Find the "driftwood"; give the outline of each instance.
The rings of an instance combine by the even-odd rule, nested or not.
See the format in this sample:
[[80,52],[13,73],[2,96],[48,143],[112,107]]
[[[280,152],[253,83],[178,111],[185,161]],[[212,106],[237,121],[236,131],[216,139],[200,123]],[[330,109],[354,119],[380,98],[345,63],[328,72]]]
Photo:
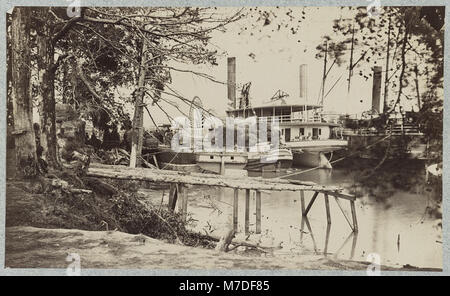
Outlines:
[[226,232],[220,239],[218,243],[215,248],[216,251],[225,252],[229,251],[228,250],[228,248],[232,241],[235,235],[235,231],[234,231],[233,227],[230,227]]
[[[276,249],[280,247],[266,245],[259,243],[252,243],[248,241],[239,240],[232,237],[232,239],[228,245],[232,245],[234,246],[232,249],[228,248],[228,251],[240,246],[248,247],[257,249],[261,251],[266,252],[271,249]],[[212,241],[219,242],[221,241],[222,237],[220,237],[209,234],[205,236]],[[217,251],[217,247],[216,245],[216,249]]]
[[52,187],[59,188],[67,192],[73,193],[76,194],[90,194],[93,192],[90,190],[84,189],[74,188],[66,181],[65,181],[58,178],[56,179],[51,179],[51,183],[50,183]]
[[89,194],[93,193],[93,191],[85,189],[71,188],[70,188],[66,190],[70,191],[69,192],[77,194]]
[[157,169],[158,168],[154,165],[148,162],[141,156],[140,158],[141,160],[145,165],[146,166],[149,168],[153,169]]
[[107,195],[112,196],[118,193],[118,189],[117,189],[113,186],[105,182],[104,182],[97,178],[84,177],[83,179],[82,179],[85,184],[90,187],[93,191],[102,195]]
[[[142,156],[140,156],[141,161],[149,168],[155,169],[158,168],[154,165],[145,160],[146,159]],[[123,154],[129,159],[130,159],[130,154],[126,150],[119,148],[117,148],[117,151],[121,152]]]

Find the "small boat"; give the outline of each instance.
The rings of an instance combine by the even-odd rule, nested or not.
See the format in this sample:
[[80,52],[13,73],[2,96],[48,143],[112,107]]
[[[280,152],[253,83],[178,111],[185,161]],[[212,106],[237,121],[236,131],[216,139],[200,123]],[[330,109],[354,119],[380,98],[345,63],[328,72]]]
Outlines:
[[271,149],[269,144],[267,143],[265,148],[262,148],[260,143],[256,149],[250,149],[250,152],[248,154],[248,160],[245,169],[249,171],[266,172],[272,172],[289,169],[292,165],[293,157],[292,153],[289,149],[283,148],[273,148]]
[[173,151],[170,147],[160,146],[159,148],[158,146],[158,151],[154,153],[156,157],[157,161],[160,166],[164,166],[166,164],[184,165],[189,164],[195,164],[196,162],[195,154],[192,152],[177,152]]
[[207,171],[219,174],[225,174],[225,170],[243,170],[247,164],[247,160],[248,156],[246,152],[196,152],[195,155],[198,166],[204,170]]

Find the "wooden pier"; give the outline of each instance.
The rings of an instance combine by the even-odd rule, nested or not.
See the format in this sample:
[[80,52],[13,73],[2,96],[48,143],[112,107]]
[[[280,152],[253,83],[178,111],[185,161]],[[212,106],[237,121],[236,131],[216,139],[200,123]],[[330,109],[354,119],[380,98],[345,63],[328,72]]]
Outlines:
[[[240,190],[245,190],[245,221],[244,225],[245,233],[249,234],[249,224],[250,216],[249,212],[251,191],[255,191],[256,201],[256,233],[261,233],[261,198],[262,194],[270,194],[271,191],[288,191],[299,192],[301,200],[301,210],[302,216],[307,217],[310,210],[319,195],[324,197],[325,203],[325,208],[327,216],[327,223],[331,225],[331,219],[329,201],[329,197],[333,197],[337,203],[346,220],[354,232],[358,231],[355,203],[356,197],[342,192],[341,188],[334,186],[324,186],[311,182],[306,182],[294,180],[276,178],[266,179],[259,177],[226,176],[212,174],[196,173],[191,173],[143,168],[132,168],[125,166],[117,166],[97,164],[91,164],[88,170],[87,176],[106,178],[128,180],[135,180],[170,184],[169,201],[168,206],[170,210],[174,210],[178,202],[178,209],[186,219],[188,204],[188,187],[185,185],[198,185],[230,188],[234,190],[233,209],[233,228],[237,232],[239,211],[238,204]],[[351,219],[343,207],[342,200],[350,201]],[[305,203],[305,191],[313,192],[313,196],[306,207]]]

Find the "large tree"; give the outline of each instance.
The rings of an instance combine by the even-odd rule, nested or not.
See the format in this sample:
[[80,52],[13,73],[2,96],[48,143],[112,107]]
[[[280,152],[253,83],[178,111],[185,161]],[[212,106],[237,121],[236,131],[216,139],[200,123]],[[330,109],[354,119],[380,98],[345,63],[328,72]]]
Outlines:
[[[334,34],[324,37],[324,42],[317,46],[318,58],[323,58],[326,52],[332,58],[342,62],[344,57],[349,60],[344,63],[348,70],[347,84],[350,91],[352,76],[356,73],[367,79],[371,77],[371,67],[379,65],[384,67],[385,93],[385,111],[390,112],[404,100],[414,100],[420,109],[421,103],[421,94],[428,90],[418,90],[418,86],[414,81],[419,77],[425,77],[438,80],[442,80],[442,61],[432,60],[434,56],[442,54],[442,45],[436,45],[436,42],[426,39],[437,38],[443,33],[440,27],[438,31],[431,26],[424,16],[422,7],[382,7],[377,14],[369,14],[365,7],[342,7],[343,14],[352,16],[335,19],[333,27]],[[428,87],[436,88],[440,85],[427,84]],[[328,43],[328,50],[325,51],[325,43]],[[439,6],[434,9],[440,11]]]
[[31,75],[30,62],[30,12],[27,8],[17,7],[13,10],[10,32],[11,34],[11,55],[8,60],[11,64],[11,91],[12,100],[14,129],[12,133],[14,138],[17,168],[16,173],[18,177],[31,177],[37,174],[37,165],[35,137],[32,125],[32,101],[30,91],[30,79]]
[[[79,113],[92,120],[94,124],[106,129],[110,124],[127,118],[123,109],[123,103],[135,103],[139,97],[143,104],[138,102],[135,115],[141,119],[135,121],[134,131],[142,129],[144,97],[148,97],[155,107],[167,114],[160,104],[160,100],[177,106],[167,95],[187,103],[191,102],[167,85],[171,82],[170,71],[189,72],[213,80],[213,78],[205,74],[187,70],[179,66],[183,64],[199,64],[203,63],[216,64],[216,51],[209,46],[210,33],[216,30],[223,30],[227,24],[239,19],[239,12],[228,16],[207,8],[167,8],[80,8],[77,14],[68,14],[66,8],[50,7],[23,8],[30,14],[32,31],[28,28],[28,48],[33,54],[28,67],[34,67],[38,77],[33,82],[33,90],[36,94],[40,106],[41,142],[45,157],[50,167],[59,168],[57,147],[55,106],[58,100],[73,105]],[[135,88],[134,92],[126,97],[117,90],[121,88]],[[133,137],[135,142],[142,138],[142,134]],[[147,49],[142,52],[143,44]]]
[[[382,7],[377,14],[369,14],[365,7],[343,7],[344,14],[350,17],[336,19],[333,26],[334,34],[324,37],[324,42],[317,46],[317,58],[323,58],[326,53],[331,59],[346,66],[348,70],[347,84],[350,91],[352,78],[356,73],[368,80],[372,75],[371,70],[373,66],[379,65],[384,67],[384,109],[385,115],[391,113],[405,102],[409,101],[416,105],[415,111],[420,110],[419,116],[422,129],[430,139],[437,139],[442,136],[443,69],[443,44],[444,33],[443,28],[444,12],[443,7]],[[424,79],[426,83],[418,83]],[[325,51],[325,44],[329,45]]]

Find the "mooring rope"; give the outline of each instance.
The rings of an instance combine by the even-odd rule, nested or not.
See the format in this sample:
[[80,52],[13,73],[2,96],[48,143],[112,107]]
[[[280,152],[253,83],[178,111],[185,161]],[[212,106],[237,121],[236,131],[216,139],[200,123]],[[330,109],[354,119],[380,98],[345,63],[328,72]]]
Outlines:
[[177,152],[173,158],[167,163],[165,165],[163,168],[160,169],[163,170],[171,164],[172,162],[177,156],[180,152]]

